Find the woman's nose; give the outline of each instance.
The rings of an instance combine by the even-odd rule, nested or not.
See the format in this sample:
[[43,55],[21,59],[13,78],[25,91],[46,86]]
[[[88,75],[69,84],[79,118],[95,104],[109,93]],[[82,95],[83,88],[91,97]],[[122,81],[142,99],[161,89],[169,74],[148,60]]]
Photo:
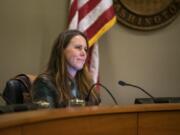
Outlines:
[[81,55],[84,55],[82,56],[86,55],[86,52],[83,48],[81,51]]

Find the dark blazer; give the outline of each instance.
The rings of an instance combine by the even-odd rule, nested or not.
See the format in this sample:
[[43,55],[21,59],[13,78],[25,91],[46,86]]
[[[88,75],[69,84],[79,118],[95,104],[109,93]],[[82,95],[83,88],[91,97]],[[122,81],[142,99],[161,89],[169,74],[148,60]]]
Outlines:
[[[60,97],[61,97],[60,93],[57,89],[52,78],[50,76],[43,74],[42,73],[34,82],[31,90],[32,94],[32,97],[33,103],[36,103],[43,107],[44,106],[45,108],[48,107],[52,108],[57,107],[64,107],[68,106],[68,104],[73,100],[65,101],[60,102]],[[77,103],[83,104],[83,100],[84,101],[84,105],[98,105],[100,102],[100,98],[98,96],[99,100],[99,101],[94,101],[90,100],[90,101],[85,103],[85,99],[80,98],[81,96],[78,96],[73,98],[74,99],[81,99],[77,101],[79,102]],[[73,93],[71,90],[70,96],[73,97]],[[86,97],[86,95],[85,95],[82,97]],[[76,94],[79,95],[81,94]],[[71,88],[71,85],[70,86]],[[90,98],[91,100],[91,97]]]
[[32,101],[39,104],[43,106],[43,105],[45,102],[49,104],[48,105],[47,107],[48,107],[52,108],[60,106],[59,105],[58,100],[60,95],[59,94],[55,86],[52,81],[49,76],[42,74],[44,75],[41,75],[34,81],[31,92],[32,96]]

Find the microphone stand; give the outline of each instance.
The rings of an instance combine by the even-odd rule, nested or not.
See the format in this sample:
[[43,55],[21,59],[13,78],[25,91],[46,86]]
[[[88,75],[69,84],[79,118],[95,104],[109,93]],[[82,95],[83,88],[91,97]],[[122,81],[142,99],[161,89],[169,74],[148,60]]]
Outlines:
[[154,103],[158,103],[158,101],[156,101],[155,97],[154,97],[149,93],[142,88],[136,85],[131,84],[121,81],[117,82],[122,86],[129,86],[134,87],[139,89],[145,93],[150,97],[152,98],[150,99],[152,99]]
[[89,100],[90,95],[93,89],[96,85],[98,85],[102,87],[106,90],[113,100],[116,105],[118,105],[117,101],[116,100],[112,94],[105,86],[100,83],[96,83],[92,85],[90,89],[86,98],[85,99],[86,102],[90,101]]

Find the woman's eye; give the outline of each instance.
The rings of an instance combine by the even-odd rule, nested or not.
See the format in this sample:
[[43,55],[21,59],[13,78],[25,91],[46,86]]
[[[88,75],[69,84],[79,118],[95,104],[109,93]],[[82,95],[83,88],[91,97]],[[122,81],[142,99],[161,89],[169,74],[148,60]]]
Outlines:
[[81,46],[77,46],[74,48],[81,49],[83,48]]
[[84,50],[86,52],[89,50],[87,48],[83,48],[83,46],[75,46],[76,49],[80,50]]

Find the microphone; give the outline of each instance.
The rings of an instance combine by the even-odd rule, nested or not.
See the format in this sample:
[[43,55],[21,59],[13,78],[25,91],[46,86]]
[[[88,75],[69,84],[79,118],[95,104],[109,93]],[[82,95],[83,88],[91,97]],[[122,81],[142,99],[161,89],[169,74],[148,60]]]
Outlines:
[[93,84],[89,90],[88,94],[85,99],[86,102],[88,102],[90,97],[90,95],[95,86],[99,85],[100,86],[104,88],[108,93],[111,97],[116,105],[118,105],[117,101],[116,100],[112,94],[105,86],[100,83],[97,83]]
[[153,96],[145,90],[142,88],[136,85],[130,84],[120,80],[118,83],[119,85],[124,86],[129,86],[137,88],[144,92],[146,94],[152,99],[154,103],[157,103],[155,97]]

